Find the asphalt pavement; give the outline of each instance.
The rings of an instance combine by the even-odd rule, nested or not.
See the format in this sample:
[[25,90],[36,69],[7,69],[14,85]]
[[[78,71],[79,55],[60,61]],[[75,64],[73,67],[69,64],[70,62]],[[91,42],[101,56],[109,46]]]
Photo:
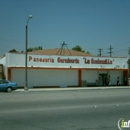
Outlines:
[[0,93],[0,129],[3,130],[119,130],[117,126],[118,120],[122,118],[126,121],[130,120],[130,100],[129,102],[130,96],[130,89],[94,89],[90,90],[86,89],[82,89],[74,91],[70,90],[62,91],[39,91],[27,92],[19,91],[11,93]]

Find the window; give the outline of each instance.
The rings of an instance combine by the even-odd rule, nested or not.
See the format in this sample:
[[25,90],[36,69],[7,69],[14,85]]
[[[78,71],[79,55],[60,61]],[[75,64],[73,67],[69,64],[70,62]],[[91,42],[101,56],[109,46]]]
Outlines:
[[1,80],[0,82],[1,84],[8,83],[8,81],[6,80]]

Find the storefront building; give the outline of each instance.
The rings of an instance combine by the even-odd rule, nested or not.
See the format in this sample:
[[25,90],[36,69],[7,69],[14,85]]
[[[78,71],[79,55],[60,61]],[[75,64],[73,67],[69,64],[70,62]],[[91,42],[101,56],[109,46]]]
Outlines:
[[[128,62],[128,58],[109,57],[105,57],[83,56],[74,56],[52,55],[46,55],[28,54],[27,60],[28,62],[28,86],[29,88],[50,87],[76,87],[97,86],[107,86],[108,78],[109,75],[110,77],[110,81],[112,86],[115,86],[117,82],[117,77],[119,77],[121,84],[125,86],[129,85],[128,78],[129,80],[128,73],[129,75]],[[21,54],[15,53],[6,53],[4,58],[0,59],[0,64],[3,64],[4,68],[4,72],[6,79],[10,80],[17,83],[19,88],[20,87],[24,87],[25,83],[25,54],[19,53]]]

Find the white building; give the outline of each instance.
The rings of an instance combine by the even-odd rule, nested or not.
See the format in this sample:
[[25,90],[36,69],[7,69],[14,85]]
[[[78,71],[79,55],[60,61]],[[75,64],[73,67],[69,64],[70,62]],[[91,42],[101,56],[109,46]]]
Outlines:
[[[122,84],[123,85],[128,85],[128,58],[108,57],[97,57],[91,56],[85,53],[81,53],[85,55],[80,55],[80,53],[71,55],[56,55],[52,54],[52,55],[38,53],[38,51],[34,51],[38,54],[36,54],[33,52],[29,54],[27,59],[28,61],[28,86],[29,88],[38,87],[72,87],[93,86],[106,86],[107,84],[107,80],[108,76],[111,76],[110,81],[112,85],[116,85],[117,81],[116,82],[118,76],[119,77]],[[19,88],[20,87],[24,87],[25,85],[25,54],[20,53],[6,53],[4,57],[0,59],[0,64],[4,64],[4,71],[6,78],[7,79],[17,83]],[[41,52],[46,52],[43,50],[41,50]]]

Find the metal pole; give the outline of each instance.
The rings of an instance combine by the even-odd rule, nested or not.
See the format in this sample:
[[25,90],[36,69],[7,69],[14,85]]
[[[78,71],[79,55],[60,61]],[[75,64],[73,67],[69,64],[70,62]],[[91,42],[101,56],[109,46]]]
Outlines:
[[28,70],[27,59],[27,55],[28,41],[28,23],[30,18],[32,18],[32,15],[30,15],[27,21],[26,28],[25,27],[26,32],[26,36],[24,37],[26,37],[25,48],[25,83],[24,90],[28,90],[28,72],[27,68]]
[[27,75],[28,77],[27,72],[27,55],[28,41],[28,26],[26,24],[26,37],[25,50],[25,85],[24,90],[28,90],[28,80]]

